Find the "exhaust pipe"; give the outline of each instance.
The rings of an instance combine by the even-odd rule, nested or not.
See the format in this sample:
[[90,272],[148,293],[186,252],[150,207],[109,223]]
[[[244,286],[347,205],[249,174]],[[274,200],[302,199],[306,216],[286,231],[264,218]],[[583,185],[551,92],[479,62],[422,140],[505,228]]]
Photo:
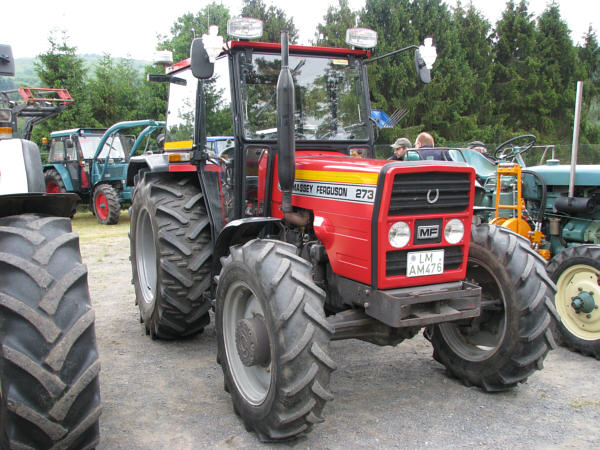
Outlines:
[[291,73],[289,69],[289,38],[287,29],[281,30],[281,69],[278,80],[277,87],[277,110],[278,153],[278,169],[279,183],[282,194],[282,203],[281,208],[284,213],[293,211],[291,198],[295,176],[295,145],[294,122],[294,85]]

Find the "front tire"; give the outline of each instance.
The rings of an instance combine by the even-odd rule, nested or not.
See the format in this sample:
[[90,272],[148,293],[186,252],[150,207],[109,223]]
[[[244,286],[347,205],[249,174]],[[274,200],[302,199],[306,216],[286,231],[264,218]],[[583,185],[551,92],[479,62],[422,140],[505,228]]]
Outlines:
[[296,246],[278,241],[255,239],[242,246],[232,246],[230,255],[224,259],[217,290],[216,321],[219,360],[223,368],[226,390],[231,393],[234,410],[241,416],[247,430],[255,432],[263,442],[285,440],[309,431],[314,423],[321,422],[321,412],[326,402],[334,398],[328,390],[330,374],[336,367],[328,353],[329,341],[333,330],[326,320],[323,308],[325,294],[311,279],[311,264],[296,255]]
[[105,225],[113,225],[118,223],[120,216],[120,205],[117,193],[113,186],[106,184],[100,184],[94,189],[93,198],[93,203],[94,213],[99,223]]
[[205,209],[203,195],[191,176],[183,175],[153,174],[146,172],[135,186],[132,205],[130,211],[130,246],[132,270],[137,304],[147,332],[153,338],[173,339],[200,333],[210,321],[209,312],[211,304],[204,294],[211,288],[212,251],[210,223]]
[[72,233],[69,219],[29,214],[0,218],[0,448],[54,448],[75,449],[95,447],[99,440],[99,417],[101,413],[98,375],[100,365],[94,329],[94,314],[90,302],[87,280],[87,269],[81,260],[77,235]]
[[527,240],[501,227],[486,224],[472,227],[467,273],[467,279],[480,285],[482,289],[482,304],[480,317],[464,321],[446,323],[435,326],[431,338],[435,359],[446,367],[450,373],[468,385],[475,385],[486,391],[500,391],[509,389],[524,381],[536,370],[542,368],[544,359],[554,344],[549,327],[554,309],[552,299],[555,288],[545,271],[544,262],[531,248]]
[[550,262],[547,268],[549,276],[557,284],[557,293],[555,299],[555,304],[559,317],[553,330],[557,341],[561,344],[585,355],[600,359],[600,245],[580,245],[574,247],[570,247],[557,254]]

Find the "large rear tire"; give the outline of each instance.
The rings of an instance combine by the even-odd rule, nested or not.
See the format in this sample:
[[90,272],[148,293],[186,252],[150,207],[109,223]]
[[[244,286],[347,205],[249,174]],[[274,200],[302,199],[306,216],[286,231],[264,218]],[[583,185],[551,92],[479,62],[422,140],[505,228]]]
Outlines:
[[101,411],[98,376],[100,367],[94,328],[94,313],[91,306],[87,282],[87,269],[81,260],[77,235],[72,233],[69,219],[26,214],[0,218],[0,448],[53,448],[76,449],[95,447],[100,439],[98,421]]
[[580,245],[568,248],[559,253],[552,259],[547,267],[548,274],[557,286],[557,293],[555,299],[555,304],[560,320],[557,320],[553,330],[556,339],[560,344],[585,355],[600,359],[600,245]]
[[509,389],[526,380],[535,370],[543,368],[543,360],[554,344],[549,327],[554,309],[552,300],[555,289],[554,285],[546,274],[543,259],[532,250],[528,241],[505,228],[487,224],[472,227],[467,273],[467,279],[480,285],[482,289],[482,308],[480,317],[468,320],[441,324],[434,327],[431,339],[436,360],[446,366],[450,373],[468,385],[478,386],[486,391],[500,391]]
[[130,210],[130,246],[132,270],[137,303],[147,332],[154,338],[172,339],[200,333],[210,321],[209,312],[211,303],[205,294],[211,287],[212,252],[210,223],[205,208],[202,192],[191,175],[152,174],[145,172],[135,187],[132,206]]
[[312,280],[310,263],[295,255],[296,247],[279,241],[255,239],[242,246],[231,247],[229,256],[224,258],[217,289],[216,320],[219,359],[224,373],[226,391],[231,393],[234,410],[240,415],[247,429],[255,431],[263,442],[286,440],[309,431],[314,423],[321,422],[321,412],[326,402],[334,398],[328,390],[330,374],[336,367],[328,353],[330,336],[333,330],[326,320],[323,309],[325,294]]
[[113,186],[106,184],[101,184],[95,187],[93,195],[93,204],[94,213],[99,223],[105,225],[112,225],[118,223],[121,209],[117,193]]

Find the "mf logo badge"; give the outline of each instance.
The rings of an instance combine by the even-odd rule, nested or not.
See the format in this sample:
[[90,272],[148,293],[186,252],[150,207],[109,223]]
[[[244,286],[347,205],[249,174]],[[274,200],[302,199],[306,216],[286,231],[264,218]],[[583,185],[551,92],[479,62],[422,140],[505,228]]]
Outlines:
[[437,189],[429,189],[427,193],[427,202],[430,204],[436,203],[438,201],[439,197],[439,189],[435,188]]
[[439,234],[439,229],[438,225],[424,225],[417,227],[417,239],[421,240],[424,239],[434,239],[438,238]]

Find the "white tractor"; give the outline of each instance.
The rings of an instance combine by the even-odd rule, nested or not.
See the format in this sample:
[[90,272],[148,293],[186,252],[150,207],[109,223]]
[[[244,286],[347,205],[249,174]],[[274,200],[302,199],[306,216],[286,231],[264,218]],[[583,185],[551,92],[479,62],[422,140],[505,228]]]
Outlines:
[[[56,448],[73,449],[95,447],[99,440],[99,418],[101,411],[98,376],[100,367],[94,327],[94,312],[91,306],[87,280],[87,268],[82,262],[77,234],[72,232],[70,217],[77,200],[75,194],[46,194],[39,150],[36,144],[26,139],[14,138],[17,111],[9,104],[0,109],[0,448]],[[10,46],[0,44],[0,76],[14,76],[14,62]]]

